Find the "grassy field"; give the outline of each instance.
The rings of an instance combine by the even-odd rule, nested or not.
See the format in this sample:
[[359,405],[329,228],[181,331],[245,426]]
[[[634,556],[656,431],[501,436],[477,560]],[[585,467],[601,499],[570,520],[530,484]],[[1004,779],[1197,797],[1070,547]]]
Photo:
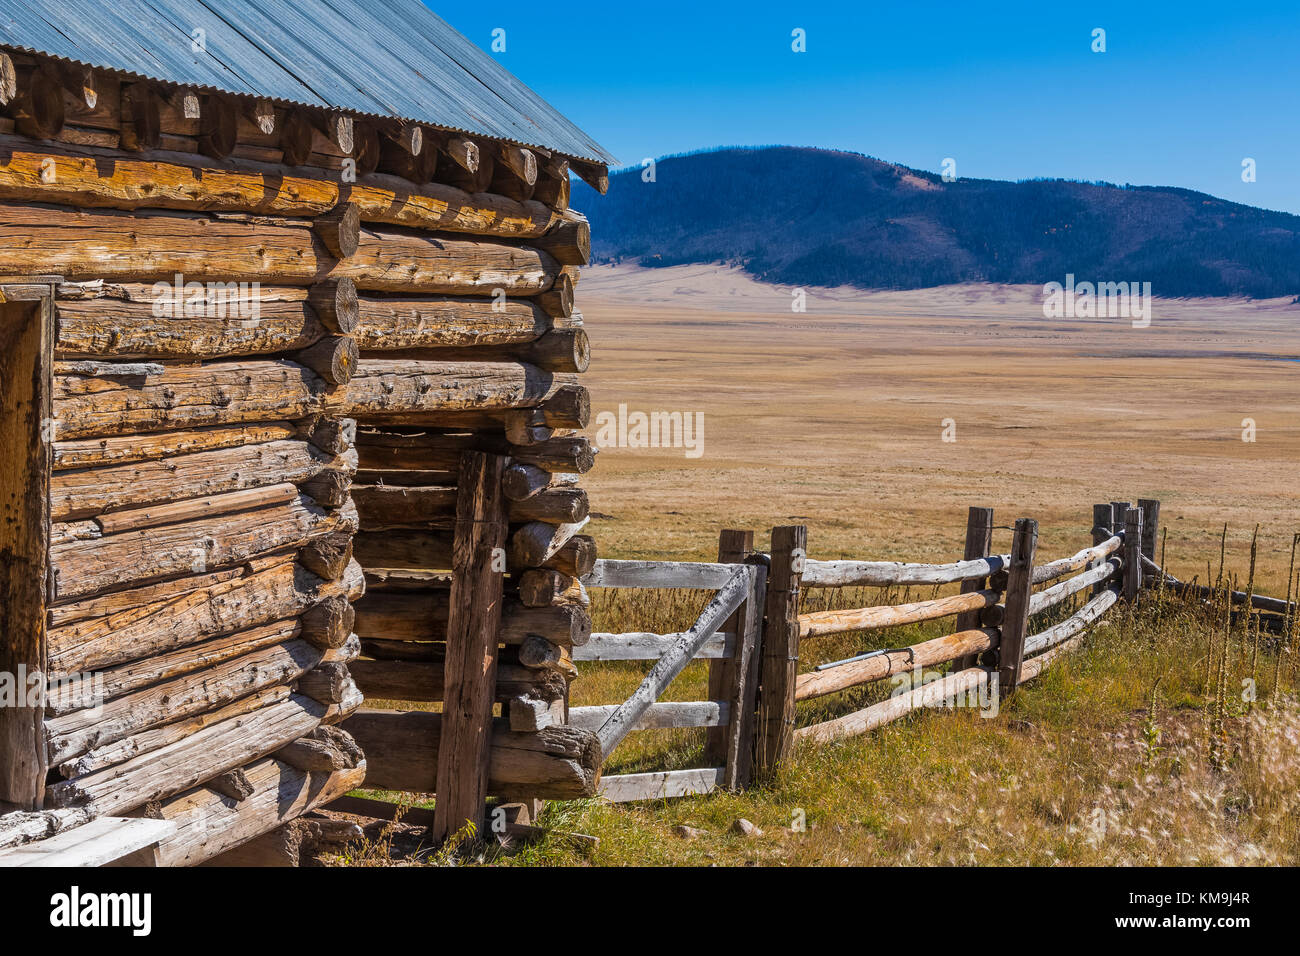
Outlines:
[[[1250,538],[1259,524],[1258,590],[1284,596],[1293,534],[1300,529],[1297,465],[1300,460],[1300,306],[1287,302],[1156,302],[1147,330],[1118,319],[1045,320],[1029,287],[961,287],[900,294],[810,290],[806,314],[790,312],[790,294],[716,267],[647,271],[588,269],[578,289],[595,353],[589,379],[596,415],[618,409],[704,413],[703,455],[689,459],[683,449],[604,447],[588,480],[601,556],[711,561],[723,527],[755,529],[761,548],[773,524],[806,524],[810,557],[945,561],[960,557],[967,507],[995,507],[995,549],[1006,551],[1016,516],[1039,519],[1041,557],[1068,555],[1089,543],[1092,502],[1160,498],[1170,571],[1187,581],[1216,574],[1224,525],[1228,571],[1246,579]],[[1114,612],[1083,646],[1026,687],[992,720],[968,710],[929,711],[837,745],[801,748],[776,781],[750,791],[626,807],[590,801],[549,805],[543,824],[601,837],[599,849],[587,855],[560,839],[486,858],[516,864],[1053,864],[1300,863],[1300,727],[1293,660],[1275,640],[1232,635],[1222,697],[1209,671],[1210,649],[1224,647],[1219,621],[1168,602],[1150,601],[1135,614]],[[677,631],[691,624],[707,594],[595,591],[592,617],[597,630]],[[700,766],[702,730],[635,733],[611,756],[612,773]],[[871,647],[897,646],[945,633],[937,624],[805,642],[800,670]],[[619,703],[637,685],[648,664],[584,665],[572,703]],[[888,693],[877,687],[848,691],[799,706],[801,726],[857,709]],[[850,607],[931,597],[930,588],[904,594],[810,592],[806,607]],[[674,683],[665,699],[706,698],[704,665],[692,665]],[[761,838],[729,833],[739,816],[761,827]],[[1247,678],[1257,681],[1256,701],[1242,699]],[[1243,418],[1254,421],[1254,441],[1243,441]],[[675,835],[678,825],[705,831],[691,838]]]

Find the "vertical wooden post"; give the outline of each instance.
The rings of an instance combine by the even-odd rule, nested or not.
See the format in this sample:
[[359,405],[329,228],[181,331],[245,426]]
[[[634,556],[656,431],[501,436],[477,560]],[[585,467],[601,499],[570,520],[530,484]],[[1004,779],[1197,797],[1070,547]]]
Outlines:
[[742,790],[750,784],[753,774],[757,692],[760,675],[760,649],[767,582],[767,567],[755,559],[751,559],[755,569],[752,587],[736,614],[735,649],[732,658],[734,679],[726,694],[729,718],[726,727],[723,787],[730,790]]
[[1141,564],[1143,529],[1143,512],[1137,508],[1130,508],[1127,512],[1125,524],[1123,586],[1123,596],[1127,602],[1137,603],[1142,581],[1142,568]]
[[[993,508],[969,507],[963,559],[969,560],[987,557],[990,553],[993,525]],[[956,617],[955,630],[962,631],[981,627],[981,611],[965,611]],[[961,593],[983,590],[987,585],[987,577],[962,581]],[[953,672],[974,666],[978,659],[978,655],[968,655],[955,659],[952,666]]]
[[1111,525],[1113,534],[1120,534],[1124,532],[1127,512],[1131,506],[1130,502],[1115,501],[1111,503],[1112,509],[1112,518]]
[[[736,662],[741,646],[738,629],[744,620],[745,604],[721,627],[723,631],[737,634],[738,638],[733,644],[732,655],[727,658],[709,660],[708,700],[725,700],[734,688],[737,680]],[[753,531],[725,529],[719,533],[718,563],[741,563],[753,550]],[[727,755],[728,726],[707,728],[704,755],[705,765],[711,767],[723,765]]]
[[787,754],[792,743],[795,715],[795,683],[799,650],[798,599],[804,560],[806,556],[807,530],[805,526],[781,526],[772,530],[771,563],[768,575],[762,643],[762,674],[756,738],[756,769],[761,778],[769,778]]
[[1138,506],[1142,514],[1142,531],[1141,554],[1150,561],[1155,562],[1159,523],[1160,501],[1153,499],[1139,499]]
[[1009,565],[1007,589],[1005,599],[1005,617],[1002,625],[998,653],[1000,698],[1005,699],[1013,693],[1019,681],[1025,639],[1027,635],[1029,601],[1032,590],[1032,576],[1038,536],[1037,521],[1027,518],[1016,520]]
[[[1092,542],[1094,546],[1101,544],[1112,536],[1113,506],[1107,502],[1093,505],[1092,528]],[[1108,586],[1106,582],[1100,582],[1092,586],[1091,595],[1096,596]]]
[[49,500],[52,442],[48,427],[52,419],[51,397],[53,308],[49,286],[4,286],[0,300],[0,402],[0,582],[0,681],[7,683],[19,699],[0,702],[0,801],[24,809],[42,808],[47,767],[43,701],[46,660],[46,607],[53,585],[48,556],[50,516]]
[[444,671],[444,696],[437,767],[433,838],[444,841],[470,822],[483,833],[502,603],[507,514],[501,485],[506,458],[468,450],[461,455],[452,559],[453,569]]

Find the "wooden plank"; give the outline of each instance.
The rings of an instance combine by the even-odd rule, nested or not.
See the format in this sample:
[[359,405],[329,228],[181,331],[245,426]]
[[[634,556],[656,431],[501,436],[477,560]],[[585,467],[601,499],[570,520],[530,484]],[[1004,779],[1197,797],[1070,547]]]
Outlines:
[[[988,557],[991,551],[994,512],[990,507],[969,507],[963,561],[977,561]],[[963,611],[957,616],[954,629],[958,633],[978,628],[981,624],[979,610]],[[964,579],[959,590],[962,594],[983,590],[987,587],[987,577]],[[974,666],[977,662],[977,655],[966,655],[954,660],[952,670],[962,670]]]
[[781,526],[773,529],[762,639],[762,660],[755,745],[755,767],[760,779],[768,779],[789,751],[794,731],[796,679],[799,652],[800,628],[798,613],[799,591],[806,558],[807,530],[805,526]]
[[998,648],[999,692],[1004,698],[1012,693],[1018,684],[1028,626],[1029,603],[1031,598],[1033,566],[1038,536],[1037,521],[1022,517],[1016,521],[1009,567],[1004,616]]
[[723,787],[735,791],[747,787],[752,781],[758,683],[760,678],[762,623],[767,581],[767,568],[756,563],[749,594],[734,618],[739,638],[730,676],[732,681],[726,688],[729,714],[733,716],[727,723],[724,754],[725,768]]
[[1074,594],[1090,586],[1105,588],[1107,581],[1119,570],[1119,563],[1114,560],[1109,560],[1076,576],[1067,579],[1049,588],[1031,595],[1029,603],[1029,614],[1033,615],[1054,606]]
[[1123,594],[1126,601],[1131,604],[1137,602],[1140,593],[1142,581],[1142,564],[1143,512],[1137,508],[1130,508],[1126,514],[1125,521]]
[[176,824],[169,821],[140,818],[100,817],[80,827],[60,833],[46,840],[26,844],[0,853],[0,867],[99,867],[137,851],[157,844],[177,832]]
[[803,638],[871,629],[885,628],[935,619],[965,611],[978,611],[997,604],[1000,592],[990,590],[980,590],[932,600],[899,605],[887,605],[856,609],[820,611],[799,615],[798,620]]
[[[645,711],[632,730],[637,731],[657,729],[697,727],[710,728],[725,728],[729,725],[730,705],[724,700],[684,702],[656,702]],[[596,732],[615,711],[619,705],[597,705],[570,708],[567,724]]]
[[1160,501],[1153,499],[1138,499],[1138,508],[1142,514],[1142,531],[1141,554],[1149,560],[1155,561],[1155,551],[1159,528]]
[[[1098,503],[1093,505],[1092,520],[1092,540],[1095,547],[1111,537],[1112,509],[1110,503]],[[1105,589],[1103,581],[1094,585],[1092,593],[1094,597]]]
[[[24,809],[41,809],[47,763],[43,738],[43,709],[38,687],[34,700],[29,697],[45,670],[46,608],[50,599],[49,524],[49,486],[52,458],[48,426],[52,419],[52,306],[48,293],[36,303],[7,301],[0,308],[0,471],[0,599],[0,669],[23,699],[0,706],[0,800]],[[0,299],[8,299],[8,286],[0,287]]]
[[723,620],[730,616],[745,598],[751,587],[757,569],[747,566],[733,567],[731,580],[717,592],[694,625],[657,661],[641,684],[625,702],[619,705],[602,726],[597,734],[603,754],[607,757],[638,721],[647,708],[659,698],[668,685],[686,666]]
[[470,451],[461,456],[452,567],[453,571],[444,672],[443,741],[438,758],[434,838],[441,841],[454,835],[468,823],[482,834],[488,790],[493,707],[497,661],[497,646],[503,599],[503,572],[498,555],[507,542],[507,506],[502,490],[502,476],[508,461],[503,457]]
[[594,569],[581,580],[586,587],[632,588],[671,588],[713,590],[723,587],[731,578],[734,569],[732,565],[711,563],[671,562],[603,559],[597,561]]
[[[599,632],[593,633],[587,645],[572,648],[572,660],[580,661],[657,660],[681,637],[681,632],[666,634],[643,632],[611,633]],[[736,634],[729,632],[717,632],[705,641],[694,660],[729,658],[734,652]]]
[[948,661],[977,658],[981,652],[996,648],[999,635],[995,628],[977,628],[946,635],[903,648],[890,650],[822,670],[816,670],[799,675],[796,681],[796,699],[800,701],[822,696],[917,668],[933,667]]
[[1038,565],[1034,570],[1032,583],[1036,585],[1052,580],[1081,569],[1112,554],[1121,547],[1121,539],[1117,536],[1111,536],[1098,544],[1082,550],[1071,556]]
[[1044,631],[1026,638],[1024,646],[1025,656],[1040,653],[1077,635],[1087,626],[1097,620],[1117,602],[1119,593],[1117,588],[1112,587],[1093,598],[1074,615]]
[[972,668],[951,674],[939,680],[926,683],[905,693],[836,719],[801,728],[795,732],[796,741],[801,744],[806,742],[825,743],[851,736],[859,735],[900,718],[921,708],[944,704],[962,694],[968,695],[979,688],[993,672],[983,668]]
[[[724,529],[719,534],[718,563],[733,564],[742,562],[753,550],[753,531]],[[737,679],[735,658],[710,659],[708,667],[708,697],[715,700],[729,698]],[[726,764],[726,756],[728,731],[717,725],[706,731],[703,760],[708,765]],[[723,626],[722,630],[743,633],[744,608],[743,604]]]
[[809,587],[882,587],[898,585],[929,585],[953,583],[970,579],[983,578],[1006,568],[1007,556],[992,556],[984,558],[943,564],[918,564],[898,562],[830,561],[806,560],[802,583]]
[[607,776],[602,778],[598,787],[598,795],[611,803],[673,798],[707,793],[721,786],[725,768],[709,768]]

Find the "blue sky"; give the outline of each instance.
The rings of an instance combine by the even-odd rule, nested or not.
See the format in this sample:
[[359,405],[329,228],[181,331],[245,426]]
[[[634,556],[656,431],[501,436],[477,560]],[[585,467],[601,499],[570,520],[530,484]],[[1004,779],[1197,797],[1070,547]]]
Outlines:
[[[509,0],[464,6],[427,0],[439,14],[487,51],[495,28],[505,29],[506,51],[492,55],[626,163],[716,145],[784,144],[847,149],[939,173],[944,158],[954,158],[957,176],[1015,180],[1040,176],[1188,187],[1244,203],[1300,214],[1300,0],[1157,3],[892,3],[650,2],[559,6]],[[807,52],[791,51],[791,30],[806,30]],[[1106,53],[1091,52],[1093,29],[1106,30]],[[1256,160],[1256,182],[1242,182],[1242,160]]]

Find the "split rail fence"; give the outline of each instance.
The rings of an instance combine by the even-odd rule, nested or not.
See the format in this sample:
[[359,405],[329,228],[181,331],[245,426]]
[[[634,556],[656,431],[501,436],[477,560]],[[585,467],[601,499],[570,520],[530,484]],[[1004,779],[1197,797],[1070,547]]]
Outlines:
[[[685,796],[720,788],[736,790],[772,774],[798,742],[824,742],[861,734],[920,709],[956,699],[1003,699],[1080,641],[1086,629],[1122,601],[1135,602],[1144,583],[1161,577],[1155,557],[1160,502],[1095,504],[1090,545],[1065,558],[1039,561],[1037,521],[1025,517],[1016,521],[1009,553],[991,554],[994,528],[992,508],[970,508],[963,559],[945,564],[809,559],[805,526],[775,527],[770,553],[754,552],[752,531],[722,531],[718,563],[600,560],[582,582],[589,588],[705,589],[717,592],[695,623],[682,633],[594,633],[586,646],[574,649],[574,661],[655,660],[655,664],[633,694],[623,703],[570,708],[569,723],[597,733],[605,760],[631,731],[687,727],[707,727],[703,768],[602,776],[598,793],[615,802]],[[798,673],[802,642],[832,635],[872,631],[951,618],[955,622],[944,635],[907,646],[874,650]],[[907,690],[852,713],[797,728],[797,705],[826,695],[949,664],[941,678],[931,673]],[[801,595],[809,589],[909,587],[959,585],[958,593],[926,600],[847,609],[801,611]],[[660,702],[666,688],[695,659],[709,662],[708,701]],[[1062,619],[1062,604],[1073,598],[1084,603]]]

